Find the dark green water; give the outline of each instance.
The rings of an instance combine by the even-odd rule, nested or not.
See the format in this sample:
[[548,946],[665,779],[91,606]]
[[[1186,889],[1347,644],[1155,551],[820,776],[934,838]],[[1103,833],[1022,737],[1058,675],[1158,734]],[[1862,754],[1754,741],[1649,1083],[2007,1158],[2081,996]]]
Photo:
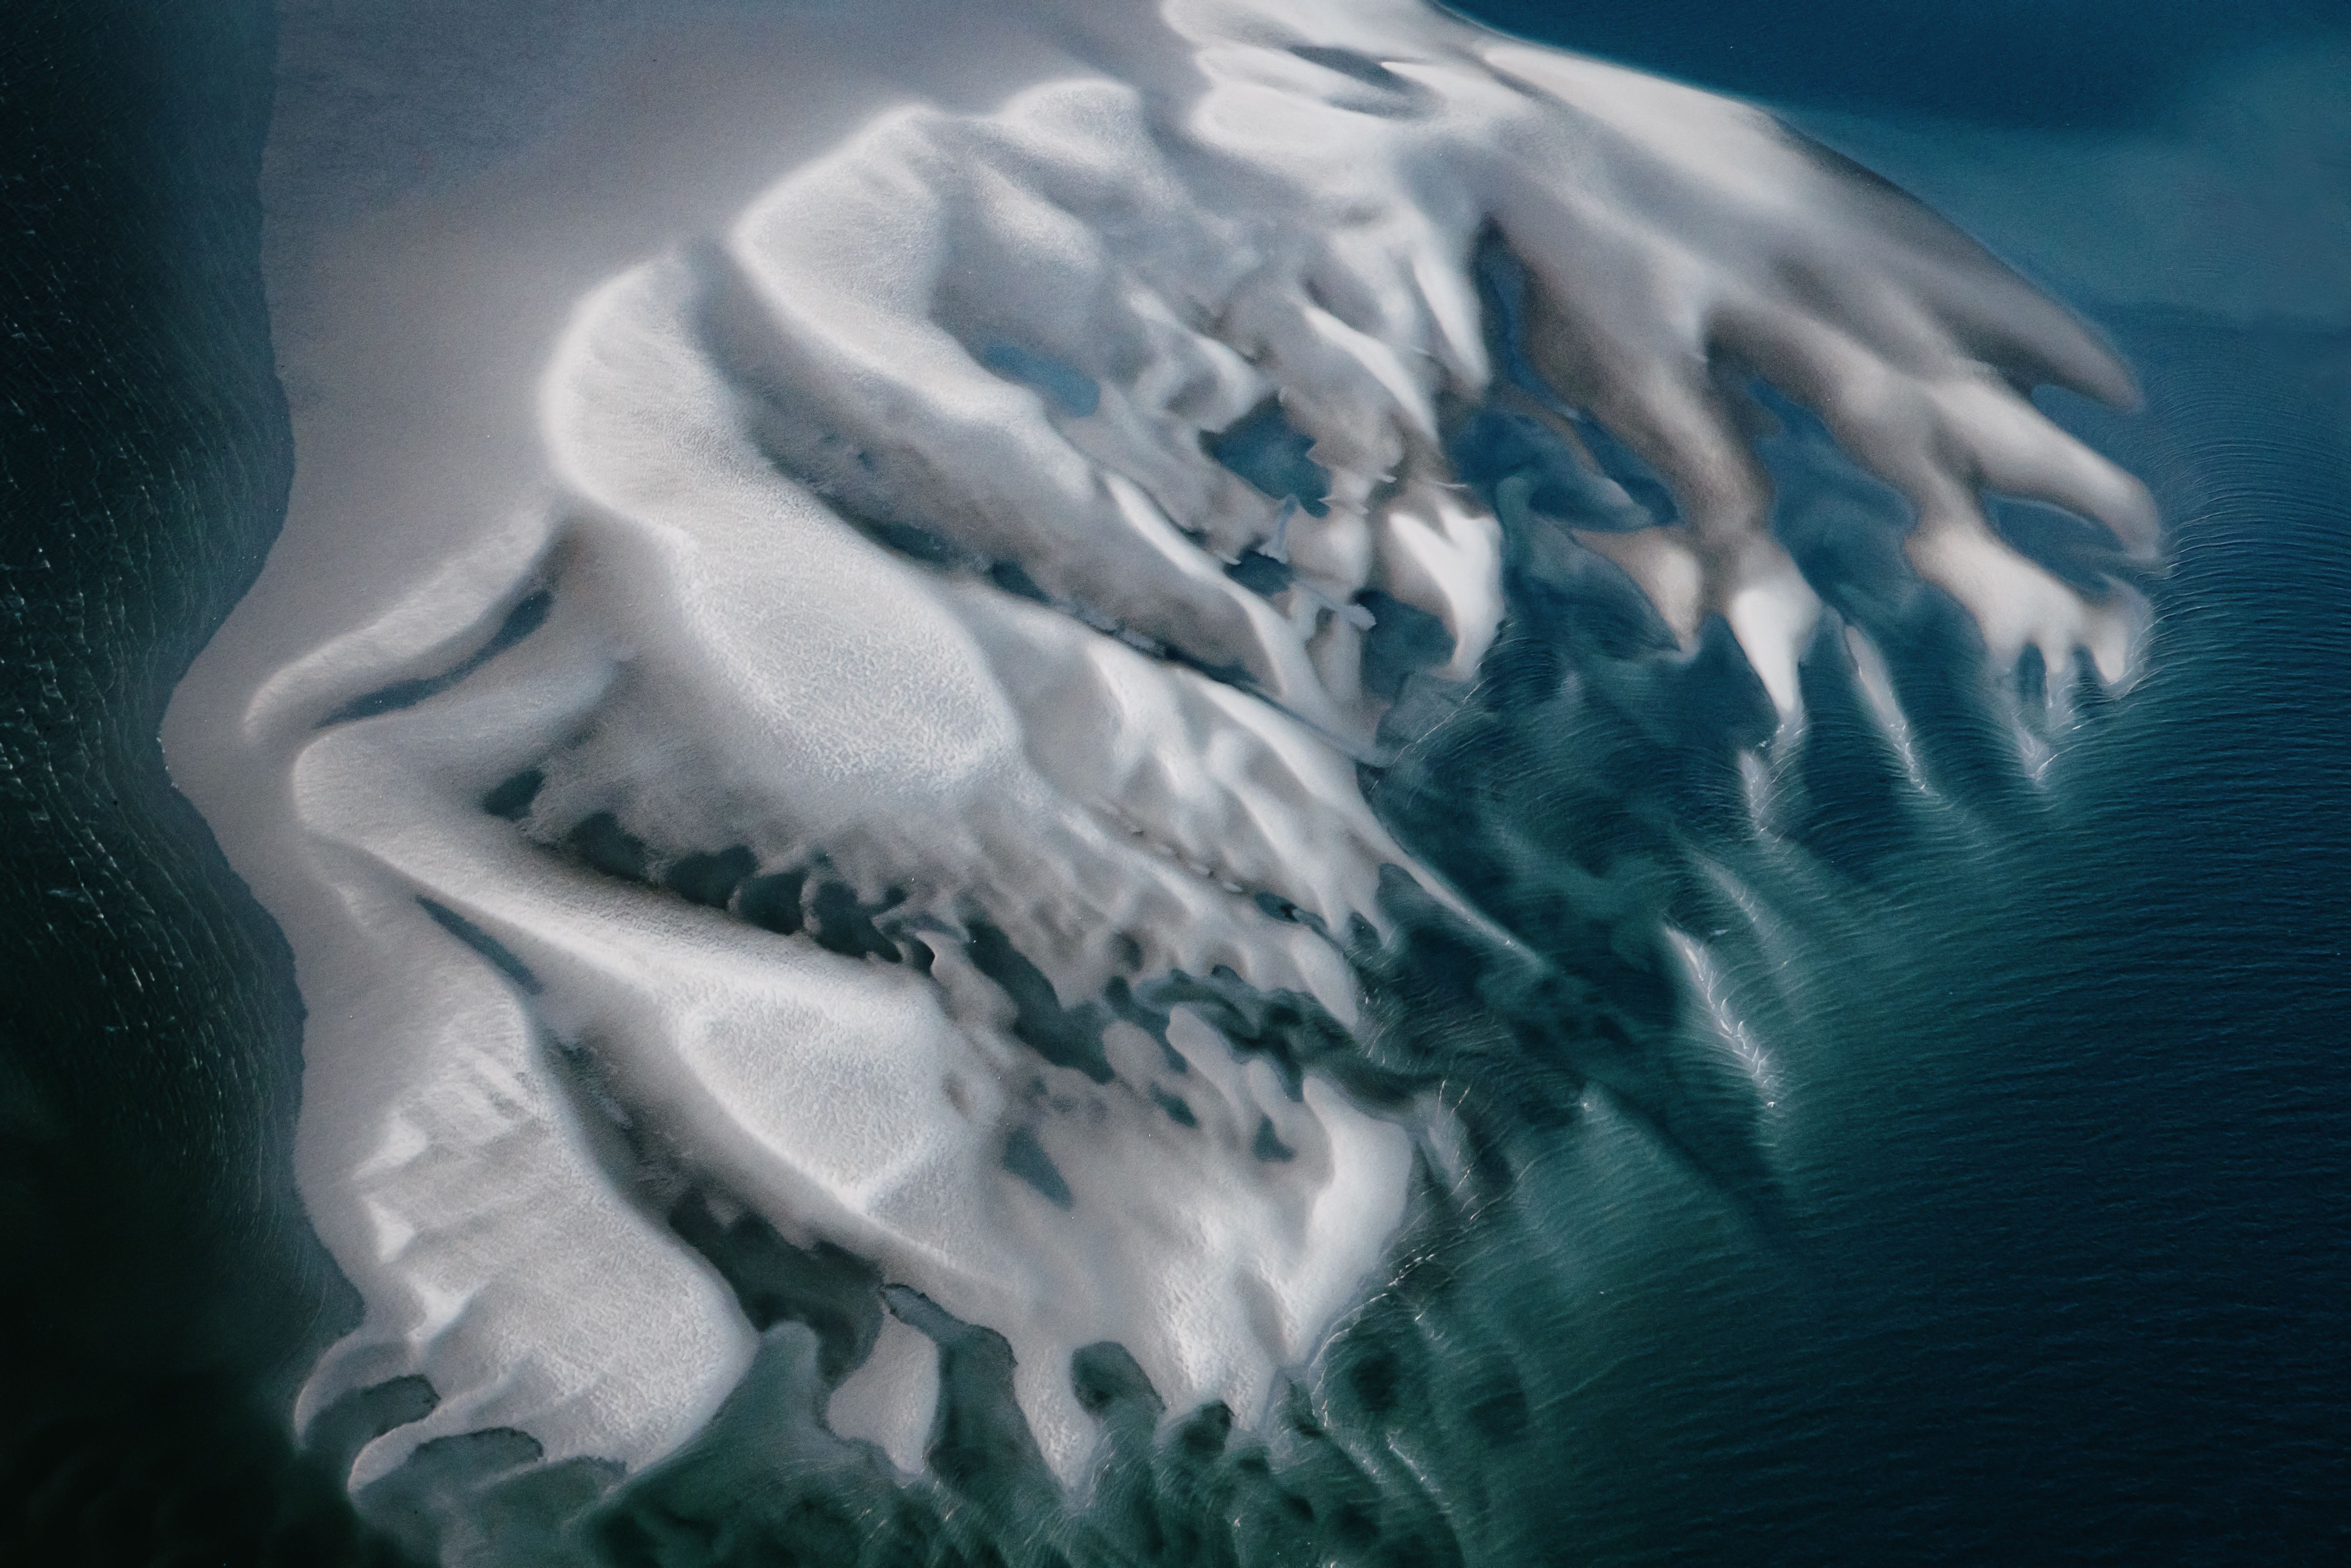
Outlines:
[[[2015,785],[1956,718],[1930,759],[1948,803],[1908,802],[1849,769],[1808,782],[1782,842],[1707,826],[1704,758],[1676,754],[1628,775],[1538,752],[1489,775],[1493,813],[1663,814],[1674,846],[1728,869],[1750,902],[1720,943],[1726,983],[1764,1001],[1767,1085],[1705,1125],[1769,1169],[1767,1201],[1726,1156],[1694,1167],[1606,1107],[1501,1119],[1481,1210],[1433,1214],[1414,1263],[1340,1346],[1317,1410],[1257,1443],[1196,1421],[1155,1437],[1116,1367],[1096,1369],[1107,1426],[1130,1435],[1092,1511],[1073,1516],[1032,1491],[976,1425],[967,1495],[908,1496],[805,1438],[790,1330],[703,1444],[622,1491],[483,1438],[405,1474],[514,1561],[534,1561],[559,1520],[612,1562],[845,1562],[894,1542],[939,1561],[1071,1559],[1542,1563],[2263,1563],[2332,1560],[2351,1532],[2351,753],[2341,715],[2351,686],[2351,283],[2331,325],[2161,290],[2160,304],[2072,290],[2140,371],[2148,406],[2137,415],[2057,410],[2156,488],[2172,538],[2148,676],[2126,699],[2089,710],[2038,790]],[[8,21],[7,520],[0,529],[5,900],[0,917],[0,1283],[9,1312],[0,1562],[334,1563],[430,1549],[420,1511],[380,1496],[367,1527],[284,1432],[291,1385],[354,1308],[300,1221],[288,1168],[300,1017],[285,946],[165,780],[153,737],[172,682],[254,575],[278,522],[291,461],[260,308],[255,181],[267,105],[269,22],[257,7],[23,7]],[[1491,8],[1497,19],[1830,115],[1929,110],[1973,126],[2173,130],[2177,94],[2245,47],[2314,48],[2311,13],[2249,12],[1900,8],[1671,6],[1644,19]],[[2322,183],[2287,204],[2343,200]]]

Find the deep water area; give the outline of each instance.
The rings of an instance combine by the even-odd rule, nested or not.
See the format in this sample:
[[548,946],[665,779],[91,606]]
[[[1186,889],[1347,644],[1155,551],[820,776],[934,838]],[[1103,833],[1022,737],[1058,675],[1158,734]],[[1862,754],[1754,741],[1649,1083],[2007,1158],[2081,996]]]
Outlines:
[[[170,782],[155,737],[172,686],[257,572],[281,519],[295,461],[261,294],[259,174],[277,25],[265,5],[20,6],[6,27],[5,519],[0,522],[0,854],[8,876],[0,918],[0,1563],[2323,1563],[2351,1546],[2344,1455],[2351,1450],[2351,289],[2271,214],[2351,214],[2351,168],[2308,152],[2294,106],[2247,108],[2238,236],[2066,256],[2026,237],[2070,198],[2028,183],[2099,136],[2210,151],[2182,104],[2238,62],[2339,58],[2346,36],[2283,4],[2221,21],[2169,5],[2141,27],[2119,7],[1672,6],[1642,30],[1560,5],[1466,6],[1499,25],[1753,96],[1923,195],[2092,319],[2138,376],[2145,406],[2125,413],[2045,392],[2041,406],[2153,489],[2166,532],[2142,675],[2041,728],[2038,674],[2001,695],[1962,616],[1933,598],[1886,603],[1858,560],[1838,614],[1879,632],[1914,744],[1889,747],[1833,634],[1807,663],[1803,744],[1758,761],[1772,708],[1725,636],[1671,662],[1625,585],[1513,549],[1509,622],[1473,694],[1395,718],[1365,791],[1385,824],[1550,965],[1541,987],[1427,919],[1360,960],[1392,1030],[1348,1086],[1369,1100],[1433,1080],[1465,1084],[1463,1180],[1422,1186],[1388,1281],[1349,1315],[1320,1375],[1251,1431],[1217,1406],[1171,1412],[1116,1346],[1081,1351],[1072,1375],[1110,1455],[1082,1503],[1062,1497],[1010,1403],[1005,1343],[904,1291],[888,1307],[939,1343],[943,1414],[919,1484],[820,1429],[819,1391],[883,1290],[861,1264],[676,1194],[664,1218],[722,1277],[761,1339],[751,1374],[693,1443],[634,1477],[499,1430],[443,1439],[348,1500],[350,1456],[435,1397],[420,1379],[389,1381],[331,1406],[295,1445],[293,1391],[359,1306],[308,1227],[291,1177],[303,1018],[289,948]],[[1791,406],[1765,444],[1792,549],[1819,508],[1895,507]],[[1528,485],[1509,430],[1455,411],[1456,462],[1506,513],[1604,504]],[[1702,996],[1680,996],[1658,920],[1703,939]],[[2019,507],[2001,523],[2062,549],[2067,520]]]

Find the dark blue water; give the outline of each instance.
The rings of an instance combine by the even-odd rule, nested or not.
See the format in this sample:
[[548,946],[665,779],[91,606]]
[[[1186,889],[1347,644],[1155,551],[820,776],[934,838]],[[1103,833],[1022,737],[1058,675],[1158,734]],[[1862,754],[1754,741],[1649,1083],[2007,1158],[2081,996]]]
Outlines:
[[2175,310],[2107,319],[2150,387],[2144,416],[2095,420],[2101,443],[2153,479],[2179,531],[2151,675],[2061,757],[2043,813],[1911,847],[1834,917],[1813,908],[1802,949],[1810,1025],[1783,1091],[1802,1126],[1791,1165],[1806,1243],[1793,1295],[1629,1228],[1614,1264],[1633,1301],[1578,1396],[1604,1414],[1579,1466],[1610,1515],[1576,1542],[1602,1562],[2259,1562],[2333,1560],[2351,1532],[2344,1487],[2351,1376],[2346,1333],[2351,1250],[2351,1058],[2346,1058],[2350,750],[2335,716],[2351,678],[2341,608],[2351,583],[2345,497],[2351,495],[2351,346],[2342,335],[2228,327]]
[[[2018,255],[2111,334],[2147,389],[2138,413],[2048,404],[2156,489],[2170,542],[2147,676],[2124,699],[2086,711],[2039,791],[1955,790],[1949,806],[1890,814],[1877,799],[1816,792],[1803,855],[1727,849],[1769,939],[1725,948],[1772,992],[1773,1111],[1757,1124],[1779,1186],[1769,1231],[1630,1122],[1587,1122],[1513,1165],[1509,1201],[1400,1286],[1338,1360],[1332,1418],[1393,1456],[1301,1491],[1373,1500],[1320,1521],[1356,1560],[1445,1561],[1416,1519],[1474,1511],[1488,1560],[1554,1563],[2267,1563],[2337,1561],[2351,1535],[2351,281],[2298,273],[2275,288],[2202,289],[2150,238],[2138,273]],[[0,1279],[13,1356],[0,1381],[0,1561],[320,1563],[390,1557],[283,1434],[286,1392],[350,1307],[301,1224],[287,1173],[299,1018],[283,945],[165,781],[152,738],[172,682],[259,567],[291,468],[258,297],[256,175],[270,32],[259,9],[120,4],[16,10],[6,53],[10,139],[8,520],[0,529],[5,904],[0,906]],[[1503,5],[1478,12],[1520,29],[1765,98],[1838,137],[1860,116],[1936,116],[1957,131],[2076,129],[2193,141],[2184,101],[2248,60],[2317,58],[2333,19],[2318,6]],[[620,1561],[782,1561],[772,1534],[710,1523],[790,1513],[739,1409],[731,1443],[602,1503],[601,1540]],[[2262,210],[2323,212],[2351,191],[2341,156],[2292,143],[2294,117],[2230,169]],[[1159,1507],[1214,1514],[1237,1470],[1158,1459]],[[2032,191],[1970,211],[1956,174],[1945,204],[1997,246],[2022,247]],[[1898,156],[1863,136],[1845,149],[1938,195],[1934,137]],[[1217,1561],[1214,1537],[1168,1529],[1161,1561]],[[2297,250],[2264,241],[2233,253],[2239,278]],[[533,1493],[546,1511],[594,1500],[559,1477]]]
[[[1587,1396],[1614,1415],[1580,1464],[1613,1515],[1568,1554],[1606,1561],[2268,1562],[2338,1560],[2351,1536],[2351,1059],[2348,1055],[2351,750],[2340,716],[2351,677],[2351,268],[2303,293],[2294,244],[2253,217],[2236,256],[2253,299],[2331,298],[2331,321],[2236,306],[2130,305],[2068,289],[2138,369],[2148,401],[2135,416],[2048,404],[2151,484],[2165,511],[2175,570],[2154,591],[2159,625],[2147,679],[2064,749],[2039,812],[1906,847],[1868,897],[1819,925],[1803,967],[1816,1010],[1786,1092],[1803,1126],[1795,1178],[1810,1265],[1792,1307],[1640,1237],[1628,1243],[1625,1291],[1657,1304],[1628,1321]],[[1519,7],[1510,24],[1765,96],[1834,129],[1836,111],[1934,113],[1961,125],[2089,125],[2193,144],[2201,126],[2186,104],[2252,58],[2293,61],[2318,52],[2319,9],[2149,7],[2124,23],[2107,7],[1842,7],[1834,25],[1813,8],[1646,7],[1593,25]],[[2252,207],[2343,212],[2351,170],[2287,131],[2231,171]],[[2102,282],[2192,302],[2152,239],[2139,274]],[[1889,174],[1935,194],[1935,156],[1914,149]],[[2252,96],[2230,111],[2293,127],[2294,107]],[[1946,209],[2000,247],[1999,210]],[[2063,286],[2070,258],[2041,252],[2037,270]]]

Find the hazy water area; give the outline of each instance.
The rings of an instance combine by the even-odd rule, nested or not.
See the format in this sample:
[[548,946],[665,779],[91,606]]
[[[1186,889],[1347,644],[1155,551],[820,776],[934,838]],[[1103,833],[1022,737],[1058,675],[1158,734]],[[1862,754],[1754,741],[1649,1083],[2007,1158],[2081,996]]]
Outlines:
[[[1755,1005],[1752,1051],[1729,1043],[1771,1196],[1755,1204],[1603,1106],[1507,1133],[1507,1187],[1434,1227],[1333,1357],[1327,1419],[1358,1468],[1323,1475],[1311,1433],[1288,1451],[1317,1514],[1278,1550],[1402,1563],[2261,1563],[2335,1561],[2351,1540],[2351,38],[2320,6],[1733,5],[1687,3],[1599,14],[1496,0],[1472,16],[1756,99],[1935,205],[2096,325],[2137,372],[2145,406],[2121,413],[2047,392],[2042,406],[2154,490],[2167,544],[2143,674],[2126,693],[2091,698],[2022,767],[1980,709],[1965,641],[1904,655],[1921,735],[1913,777],[1875,745],[1848,689],[1815,705],[1810,772],[1752,783],[1761,829],[1691,831],[1727,908],[1719,983]],[[473,1536],[437,1538],[390,1493],[361,1521],[332,1475],[334,1432],[294,1447],[292,1390],[358,1306],[306,1224],[290,1174],[302,1019],[289,949],[168,779],[155,737],[174,684],[262,566],[295,463],[261,296],[258,177],[278,28],[265,7],[121,4],[22,7],[6,27],[12,222],[0,257],[11,326],[1,552],[0,1294],[13,1352],[0,1385],[0,1562],[389,1563],[467,1544],[491,1562],[695,1563],[804,1562],[896,1505],[870,1478],[810,1469],[762,1504],[797,1452],[738,1406],[677,1461],[625,1485],[593,1469],[541,1471],[480,1444],[402,1483],[463,1495]],[[925,1537],[938,1562],[1043,1561],[1035,1541],[1121,1542],[1102,1561],[1270,1561],[1186,1521],[1245,1513],[1263,1464],[1195,1429],[1199,1462],[1152,1458],[1147,1526],[1078,1511],[1032,1531],[975,1505]],[[1563,800],[1687,814],[1657,774],[1607,784],[1574,757],[1494,786],[1496,818]],[[1401,774],[1383,810],[1440,834]]]

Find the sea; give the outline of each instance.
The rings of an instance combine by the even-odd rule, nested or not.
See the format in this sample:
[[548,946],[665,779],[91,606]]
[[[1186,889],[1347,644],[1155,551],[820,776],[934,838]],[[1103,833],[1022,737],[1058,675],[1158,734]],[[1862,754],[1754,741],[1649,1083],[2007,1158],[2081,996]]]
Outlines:
[[[1659,0],[1635,8],[1492,0],[1461,9],[1493,25],[1746,96],[1924,198],[2097,326],[2137,373],[2144,405],[2123,412],[2043,393],[2043,407],[2151,486],[2166,530],[2143,673],[2126,692],[2085,696],[2025,768],[1964,707],[1965,647],[1913,649],[1909,691],[1949,718],[1915,770],[1854,766],[1755,786],[1767,832],[1693,828],[1677,840],[1729,908],[1715,974],[1753,1030],[1726,1045],[1749,1095],[1735,1118],[1768,1183],[1683,1157],[1600,1097],[1499,1132],[1490,1191],[1425,1220],[1391,1286],[1361,1311],[1279,1442],[1192,1419],[1141,1442],[1119,1480],[1050,1519],[810,1481],[746,1407],[669,1466],[627,1483],[475,1444],[401,1497],[355,1511],[321,1448],[292,1438],[291,1391],[357,1305],[307,1227],[290,1179],[302,1011],[287,946],[165,774],[155,735],[174,683],[255,576],[283,515],[294,458],[261,296],[258,178],[279,17],[246,1],[26,0],[6,20],[5,482],[0,543],[0,1563],[629,1563],[1048,1562],[1665,1564],[2270,1564],[2351,1561],[2351,20],[2314,3]],[[1669,810],[1631,782],[1537,748],[1485,797],[1495,812]],[[1861,733],[1831,700],[1816,718],[1821,756]]]

